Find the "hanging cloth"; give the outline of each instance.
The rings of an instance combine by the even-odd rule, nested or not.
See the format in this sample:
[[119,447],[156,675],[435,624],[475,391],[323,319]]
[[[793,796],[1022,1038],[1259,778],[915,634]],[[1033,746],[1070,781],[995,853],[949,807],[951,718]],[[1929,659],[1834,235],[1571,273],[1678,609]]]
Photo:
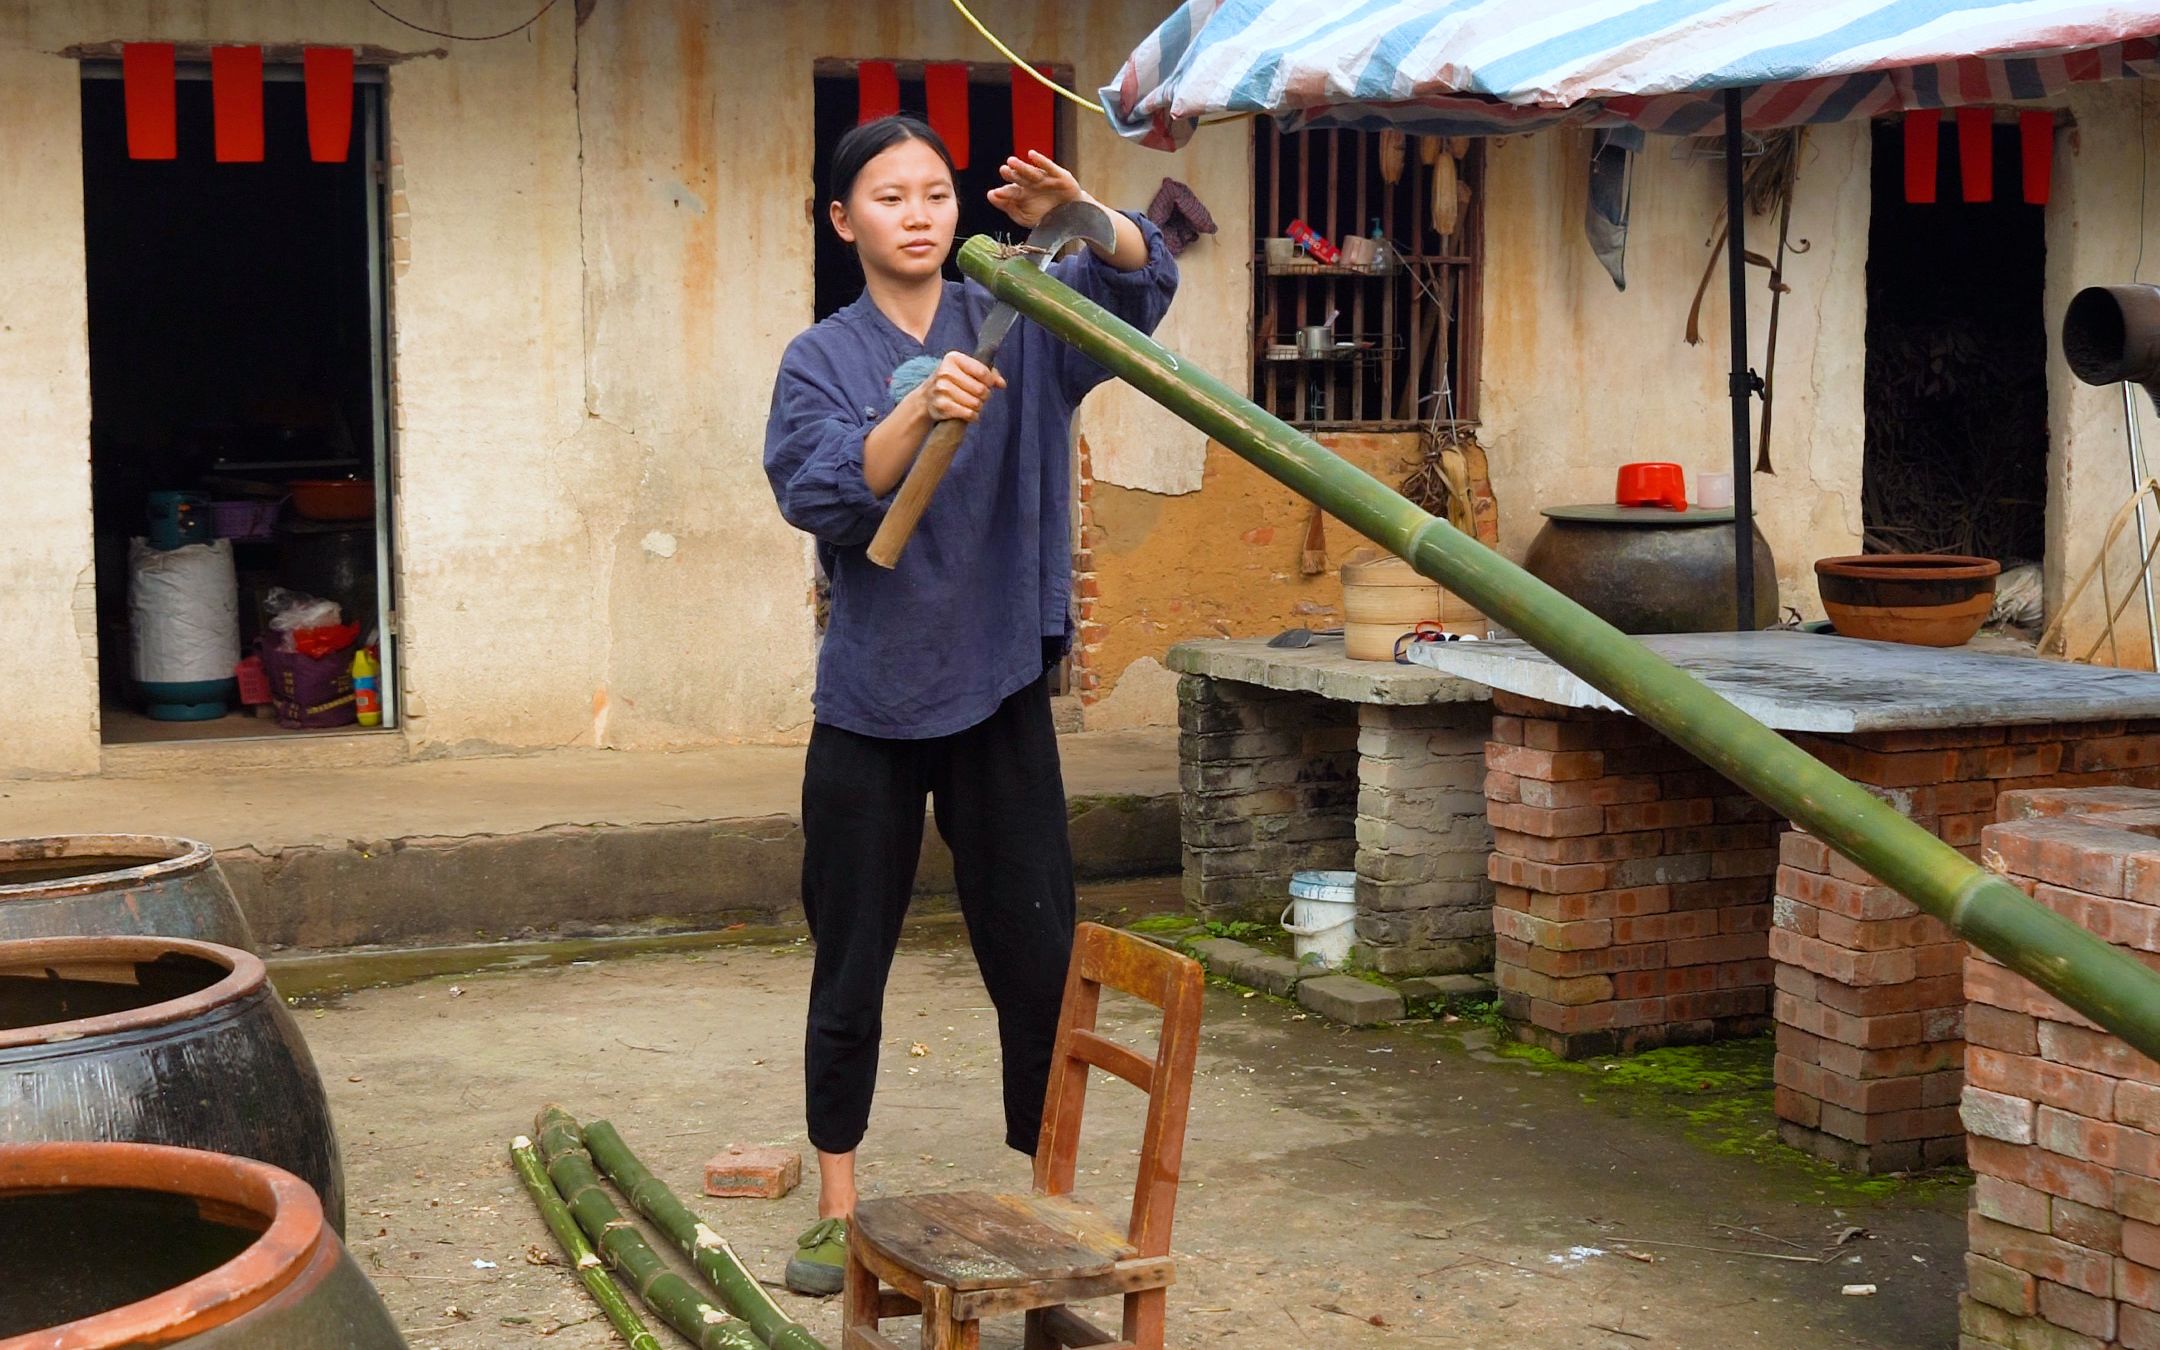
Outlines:
[[1640,128],[1631,126],[1594,131],[1589,164],[1589,185],[1583,229],[1592,251],[1619,290],[1625,291],[1625,250],[1629,226],[1632,168],[1634,157],[1646,145],[1646,133]]
[[1211,214],[1187,185],[1177,180],[1165,177],[1145,213],[1162,231],[1168,251],[1174,256],[1202,235],[1211,235],[1217,233],[1217,226]]

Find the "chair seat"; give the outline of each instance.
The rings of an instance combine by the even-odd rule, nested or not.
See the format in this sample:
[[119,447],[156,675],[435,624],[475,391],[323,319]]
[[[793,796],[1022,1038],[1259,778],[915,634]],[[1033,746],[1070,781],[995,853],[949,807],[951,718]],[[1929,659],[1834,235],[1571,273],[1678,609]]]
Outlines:
[[1032,1194],[1003,1195],[984,1192],[955,1192],[860,1201],[850,1222],[850,1241],[865,1243],[908,1272],[955,1290],[980,1290],[1049,1281],[1085,1279],[1109,1274],[1116,1263],[1138,1254],[1119,1227],[1086,1204],[1073,1199]]

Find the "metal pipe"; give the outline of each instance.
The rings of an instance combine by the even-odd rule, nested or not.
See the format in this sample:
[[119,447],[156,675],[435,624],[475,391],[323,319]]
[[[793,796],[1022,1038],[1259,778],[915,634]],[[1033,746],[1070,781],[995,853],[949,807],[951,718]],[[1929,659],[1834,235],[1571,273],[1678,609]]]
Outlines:
[[978,235],[960,249],[961,269],[1021,312],[1178,416],[1453,591],[1609,696],[1701,760],[1819,837],[1981,948],[2149,1056],[2160,1058],[2160,974],[2033,901],[2008,881],[1975,865],[1942,841],[1568,598],[1269,414],[1096,305],[1024,263],[1000,261],[995,241]]
[[2148,497],[2144,488],[2147,478],[2138,413],[2131,383],[2125,382],[2120,385],[2126,422],[2131,474],[2135,496],[2135,515],[2139,538],[2140,578],[2148,621],[2148,629],[2153,668],[2160,672],[2160,611],[2156,611],[2151,569],[2144,561],[2150,540],[2148,521]]
[[1734,528],[1735,631],[1756,630],[1752,488],[1751,410],[1752,382],[1749,375],[1745,270],[1745,208],[1743,178],[1744,133],[1742,123],[1744,91],[1734,87],[1724,91],[1724,120],[1730,362],[1728,388],[1731,418]]

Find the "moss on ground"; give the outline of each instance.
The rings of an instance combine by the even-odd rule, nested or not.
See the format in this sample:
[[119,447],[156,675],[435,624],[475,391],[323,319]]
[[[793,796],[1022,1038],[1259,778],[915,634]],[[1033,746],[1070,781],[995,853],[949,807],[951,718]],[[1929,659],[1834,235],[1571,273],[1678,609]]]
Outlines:
[[1129,931],[1151,935],[1179,935],[1202,931],[1204,925],[1198,920],[1183,913],[1165,913],[1143,917],[1125,925]]
[[[1921,1205],[1970,1184],[1971,1174],[1964,1168],[1944,1168],[1917,1174],[1870,1176],[1846,1171],[1785,1144],[1779,1139],[1773,1097],[1774,1038],[1765,1036],[1699,1045],[1664,1047],[1627,1056],[1568,1061],[1540,1048],[1503,1039],[1492,1050],[1502,1060],[1581,1080],[1583,1101],[1632,1114],[1655,1115],[1677,1120],[1692,1143],[1712,1153],[1757,1162],[1787,1183],[1796,1195],[1839,1206],[1891,1203]],[[1485,1025],[1498,1023],[1496,1007]]]

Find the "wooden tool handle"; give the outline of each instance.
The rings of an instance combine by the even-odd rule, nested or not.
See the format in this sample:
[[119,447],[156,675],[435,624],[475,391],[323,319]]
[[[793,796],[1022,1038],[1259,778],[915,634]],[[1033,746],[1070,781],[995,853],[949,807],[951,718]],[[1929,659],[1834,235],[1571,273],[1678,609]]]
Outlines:
[[929,432],[902,485],[866,552],[874,564],[889,570],[895,566],[930,503],[970,424],[957,418],[937,422]]

